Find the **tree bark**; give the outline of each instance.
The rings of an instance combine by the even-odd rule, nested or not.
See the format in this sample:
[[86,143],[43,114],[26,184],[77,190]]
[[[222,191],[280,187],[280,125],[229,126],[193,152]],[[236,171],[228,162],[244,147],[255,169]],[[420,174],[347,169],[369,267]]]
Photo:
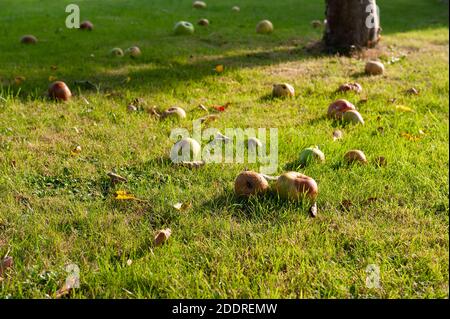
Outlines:
[[331,52],[347,53],[365,48],[373,47],[379,42],[381,30],[379,14],[375,0],[326,0],[326,18],[327,20],[324,41],[327,50]]

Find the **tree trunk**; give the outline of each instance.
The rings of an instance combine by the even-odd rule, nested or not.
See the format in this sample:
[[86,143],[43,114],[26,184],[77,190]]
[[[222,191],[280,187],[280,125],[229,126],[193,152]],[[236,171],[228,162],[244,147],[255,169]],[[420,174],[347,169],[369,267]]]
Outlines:
[[375,0],[326,0],[326,18],[327,20],[324,41],[327,50],[331,52],[348,53],[354,50],[359,50],[369,47],[373,47],[379,42],[381,30],[378,8]]

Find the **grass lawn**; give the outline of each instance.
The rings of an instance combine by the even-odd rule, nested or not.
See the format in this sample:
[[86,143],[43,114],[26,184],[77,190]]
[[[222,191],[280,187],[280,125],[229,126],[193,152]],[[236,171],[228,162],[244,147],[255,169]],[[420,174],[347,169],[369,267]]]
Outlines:
[[[206,10],[192,9],[192,0],[78,0],[82,20],[89,19],[96,25],[93,32],[65,29],[65,6],[73,1],[35,0],[0,0],[0,143],[0,256],[13,256],[14,264],[0,280],[0,298],[53,298],[67,277],[66,264],[78,265],[81,286],[70,293],[73,298],[448,298],[449,294],[449,134],[449,52],[448,3],[436,0],[379,0],[384,37],[379,47],[358,58],[312,54],[306,47],[321,38],[322,31],[311,27],[310,20],[323,19],[324,1],[297,0],[273,1],[251,0],[244,1],[210,0]],[[209,164],[196,170],[173,165],[167,158],[173,143],[169,138],[172,127],[192,128],[192,121],[206,115],[197,105],[209,106],[231,104],[210,127],[225,128],[279,128],[278,172],[296,170],[314,178],[319,185],[318,218],[311,218],[305,205],[285,202],[272,195],[244,200],[234,197],[234,179],[245,168],[258,170],[258,164]],[[329,103],[343,97],[354,103],[366,121],[365,126],[344,126],[325,118]],[[155,106],[161,111],[175,105],[187,110],[187,118],[179,122],[158,119],[144,111],[127,112],[128,103],[139,96],[148,108]],[[66,81],[75,96],[69,103],[56,103],[45,98],[47,87],[55,79]],[[299,168],[296,162],[301,149],[318,144],[326,156],[326,163]],[[200,18],[209,18],[211,25],[197,28],[193,36],[172,36],[174,22],[185,20],[195,23]],[[274,83],[289,82],[296,88],[296,97],[284,100],[266,99]],[[350,149],[363,149],[370,165],[344,166],[343,155]],[[368,58],[378,58],[386,64],[385,76],[368,77],[362,72]],[[110,57],[108,53],[112,47],[126,48],[137,44],[143,52],[138,59]],[[335,93],[340,84],[358,81],[365,88],[361,94]],[[264,18],[272,21],[276,31],[271,35],[256,35],[255,24]],[[169,227],[173,233],[165,246],[153,247],[155,231]],[[379,287],[368,286],[366,268],[373,263],[380,269]],[[126,190],[143,201],[117,201],[112,194],[117,190]],[[127,184],[109,185],[108,171],[115,171],[129,180]],[[34,34],[40,42],[27,47],[18,41],[23,34]],[[96,90],[76,86],[74,82],[87,80],[97,85]],[[342,130],[344,139],[334,142],[331,135],[336,128]],[[373,160],[383,155],[389,164],[378,168]],[[177,202],[193,204],[181,212],[172,207]],[[404,92],[415,86],[421,94],[409,95]],[[217,64],[225,65],[224,73],[213,72]],[[396,106],[407,106],[413,112],[400,112]],[[83,148],[79,154],[70,153],[78,144]],[[230,11],[233,5],[240,5],[240,13]]]

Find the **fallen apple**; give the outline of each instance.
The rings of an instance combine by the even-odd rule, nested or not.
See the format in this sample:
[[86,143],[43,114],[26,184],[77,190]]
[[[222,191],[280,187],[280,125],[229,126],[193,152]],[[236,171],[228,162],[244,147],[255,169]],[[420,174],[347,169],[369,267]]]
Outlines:
[[89,21],[83,21],[80,25],[80,30],[83,30],[92,31],[94,27],[93,23]]
[[[201,154],[201,147],[199,143],[194,139],[186,137],[175,143],[171,150],[170,156],[172,160],[177,158],[176,162],[180,163],[184,162],[195,161],[199,161]],[[179,154],[181,150],[181,155]]]
[[361,115],[358,111],[354,110],[349,110],[345,112],[344,113],[342,117],[343,121],[346,122],[354,124],[360,124],[364,125],[364,121]]
[[361,93],[362,91],[362,86],[358,83],[354,82],[356,83],[346,83],[342,85],[338,88],[338,92],[347,92],[352,91],[356,93]]
[[318,20],[315,20],[311,21],[311,23],[312,27],[317,29],[318,28],[322,27],[323,24],[322,21]]
[[368,61],[366,64],[365,69],[365,73],[369,75],[381,75],[384,73],[385,69],[384,64],[378,61]]
[[194,1],[193,6],[194,8],[199,9],[203,9],[207,7],[207,4],[203,1]]
[[278,177],[275,187],[277,192],[282,199],[291,200],[300,200],[304,198],[314,201],[318,194],[318,187],[316,181],[310,177],[297,172],[287,172]]
[[344,156],[344,161],[348,164],[356,163],[356,162],[364,164],[367,164],[367,160],[365,155],[362,151],[358,150],[349,150]]
[[375,161],[376,165],[380,167],[383,167],[387,165],[387,159],[385,157],[381,156],[380,156],[375,159]]
[[48,92],[49,97],[54,98],[52,99],[67,101],[71,98],[72,95],[70,90],[66,84],[64,82],[60,81],[56,81],[49,85]]
[[344,112],[351,110],[356,110],[355,106],[351,103],[348,101],[344,99],[338,99],[329,105],[327,114],[329,118],[340,119],[342,118]]
[[157,232],[154,238],[154,244],[155,246],[159,246],[163,244],[168,240],[172,233],[171,229],[169,228],[165,228],[167,229],[160,230]]
[[124,53],[122,49],[120,48],[114,48],[110,50],[110,55],[118,57],[120,57],[124,56]]
[[208,26],[209,24],[209,20],[207,19],[200,19],[197,23],[198,25],[203,26]]
[[174,27],[174,31],[175,35],[190,35],[194,33],[194,25],[193,27],[192,23],[184,21],[179,21],[181,22],[177,22]]
[[299,158],[299,161],[300,165],[305,166],[313,162],[321,163],[325,162],[325,156],[323,152],[317,147],[311,147],[305,149],[301,151]]
[[269,34],[273,32],[274,28],[273,29],[273,24],[268,20],[263,20],[259,22],[256,27],[256,32],[260,34]]
[[127,110],[130,112],[135,112],[139,109],[134,105],[130,104],[127,106]]
[[131,57],[134,58],[136,58],[141,55],[141,51],[139,47],[135,46],[126,49],[125,53]]
[[25,35],[21,38],[20,42],[24,44],[36,44],[38,41],[36,37],[32,35]]
[[181,119],[186,118],[186,114],[185,110],[179,107],[171,107],[162,113],[161,116],[162,118],[171,117]]
[[293,97],[295,94],[295,90],[292,85],[291,85],[287,83],[283,83],[281,84],[275,84],[273,85],[272,94],[275,97]]
[[260,194],[265,192],[269,189],[269,185],[266,179],[258,173],[250,171],[244,171],[238,175],[235,181],[235,193],[237,196],[248,197],[254,195]]

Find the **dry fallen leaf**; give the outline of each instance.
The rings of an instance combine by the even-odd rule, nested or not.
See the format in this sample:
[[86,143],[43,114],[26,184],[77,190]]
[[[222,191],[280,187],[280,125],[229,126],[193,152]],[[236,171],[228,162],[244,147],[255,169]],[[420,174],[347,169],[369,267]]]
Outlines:
[[159,246],[166,242],[169,238],[170,237],[172,232],[170,228],[165,228],[167,229],[159,230],[157,233],[154,238],[154,242],[155,246]]
[[350,207],[354,205],[353,204],[352,201],[348,200],[343,200],[341,203],[341,209],[344,210],[349,210]]
[[198,168],[205,165],[207,163],[204,161],[184,161],[180,164],[183,166],[190,168]]
[[192,205],[190,202],[180,203],[182,202],[178,203],[177,203],[173,205],[174,208],[180,211],[185,211],[193,206]]
[[417,141],[421,139],[421,137],[411,135],[411,134],[404,132],[403,131],[400,135],[406,139],[410,141],[416,142]]
[[52,76],[49,76],[48,80],[50,81],[48,82],[53,82],[57,80],[57,77],[50,75]]
[[199,119],[200,123],[206,123],[217,120],[220,117],[217,115],[209,115],[205,116]]
[[208,109],[206,108],[207,107],[202,104],[198,104],[200,105],[198,107],[203,110],[207,112],[208,112]]
[[412,95],[419,95],[419,91],[415,88],[411,88],[407,90],[406,89],[406,93]]
[[115,184],[121,182],[127,182],[127,179],[113,172],[108,172],[107,174],[110,178],[112,183]]

